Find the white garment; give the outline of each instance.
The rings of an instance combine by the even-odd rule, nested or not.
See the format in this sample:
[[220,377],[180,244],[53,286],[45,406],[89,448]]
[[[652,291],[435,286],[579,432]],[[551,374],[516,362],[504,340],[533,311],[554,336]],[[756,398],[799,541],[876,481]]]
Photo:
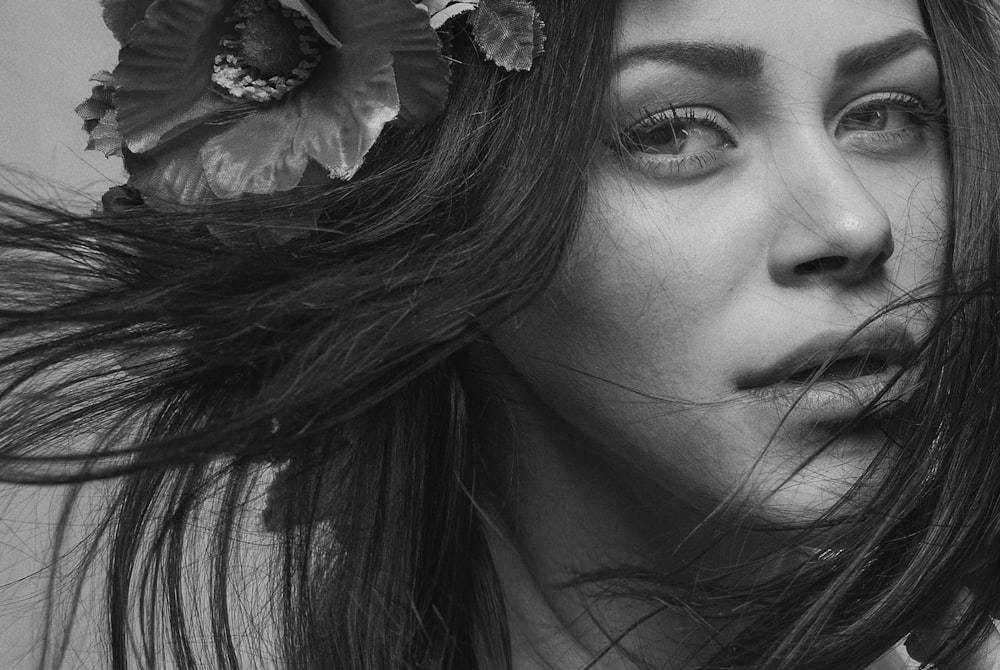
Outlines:
[[902,642],[885,654],[873,664],[868,666],[867,670],[912,670],[919,667],[919,663],[910,658]]

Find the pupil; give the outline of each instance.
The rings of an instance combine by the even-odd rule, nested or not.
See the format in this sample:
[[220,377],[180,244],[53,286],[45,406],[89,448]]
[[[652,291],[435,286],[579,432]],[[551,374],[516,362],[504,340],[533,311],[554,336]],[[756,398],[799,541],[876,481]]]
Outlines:
[[857,125],[869,129],[880,130],[885,128],[887,116],[885,109],[880,108],[878,109],[870,109],[860,112],[857,116]]
[[653,136],[653,145],[657,147],[662,147],[662,153],[673,154],[680,153],[683,149],[690,135],[690,131],[688,128],[671,123],[660,128]]

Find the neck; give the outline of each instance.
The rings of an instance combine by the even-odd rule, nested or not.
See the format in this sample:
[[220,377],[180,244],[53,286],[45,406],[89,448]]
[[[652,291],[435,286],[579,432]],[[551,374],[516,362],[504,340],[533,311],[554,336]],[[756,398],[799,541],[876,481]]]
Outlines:
[[706,636],[692,619],[667,611],[659,611],[658,604],[627,597],[599,597],[600,584],[594,588],[563,585],[546,577],[530,560],[529,553],[504,529],[496,527],[489,531],[490,550],[502,589],[507,610],[513,670],[618,670],[654,667],[669,670],[689,667],[708,646]]
[[[490,549],[508,608],[514,670],[618,670],[649,667],[669,669],[689,667],[705,660],[722,640],[713,640],[701,618],[705,614],[667,603],[698,580],[733,572],[733,567],[754,554],[774,554],[773,540],[756,552],[753,545],[761,539],[734,529],[733,523],[717,522],[678,487],[657,482],[638,482],[599,457],[605,450],[593,448],[584,437],[538,401],[518,377],[511,375],[494,376],[504,401],[504,422],[514,429],[493,431],[498,441],[487,450],[498,457],[492,466],[499,493],[498,512],[490,529]],[[622,578],[587,580],[581,578],[624,567],[668,577],[675,586],[656,585],[656,596]],[[640,501],[656,500],[655,509]]]
[[[500,492],[499,511],[490,530],[490,549],[508,608],[514,670],[619,670],[636,667],[678,668],[688,666],[708,641],[694,618],[663,609],[661,603],[623,594],[609,597],[608,582],[580,583],[573,580],[608,569],[630,567],[683,574],[688,560],[678,549],[687,539],[710,532],[702,514],[673,498],[650,514],[623,492],[629,490],[601,463],[589,456],[585,443],[578,442],[566,426],[530,398],[529,390],[516,385],[503,389],[505,407],[515,425],[514,448],[497,444],[492,453],[505,455],[494,467],[497,481],[507,482]],[[508,430],[496,433],[510,438]]]

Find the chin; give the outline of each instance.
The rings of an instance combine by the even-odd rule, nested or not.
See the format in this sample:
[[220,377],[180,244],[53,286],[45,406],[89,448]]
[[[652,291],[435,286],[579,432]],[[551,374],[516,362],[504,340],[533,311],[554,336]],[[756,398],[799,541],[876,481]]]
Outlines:
[[[867,492],[880,482],[879,468],[885,456],[897,451],[890,445],[888,453],[885,431],[878,425],[863,425],[855,429],[807,442],[782,440],[774,444],[755,467],[751,479],[756,493],[751,501],[756,513],[772,522],[806,522],[814,520],[838,506],[842,512],[849,512],[868,498]],[[818,434],[824,431],[813,429]]]

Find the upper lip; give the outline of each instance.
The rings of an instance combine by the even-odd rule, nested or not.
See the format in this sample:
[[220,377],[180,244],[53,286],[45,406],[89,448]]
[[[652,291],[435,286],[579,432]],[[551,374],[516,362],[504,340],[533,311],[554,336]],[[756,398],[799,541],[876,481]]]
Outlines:
[[765,366],[751,370],[739,378],[738,387],[742,389],[759,388],[787,382],[805,383],[816,373],[839,361],[857,360],[858,377],[876,371],[897,369],[913,360],[918,350],[914,336],[902,324],[884,323],[871,326],[862,330],[824,332],[807,340],[788,353]]

